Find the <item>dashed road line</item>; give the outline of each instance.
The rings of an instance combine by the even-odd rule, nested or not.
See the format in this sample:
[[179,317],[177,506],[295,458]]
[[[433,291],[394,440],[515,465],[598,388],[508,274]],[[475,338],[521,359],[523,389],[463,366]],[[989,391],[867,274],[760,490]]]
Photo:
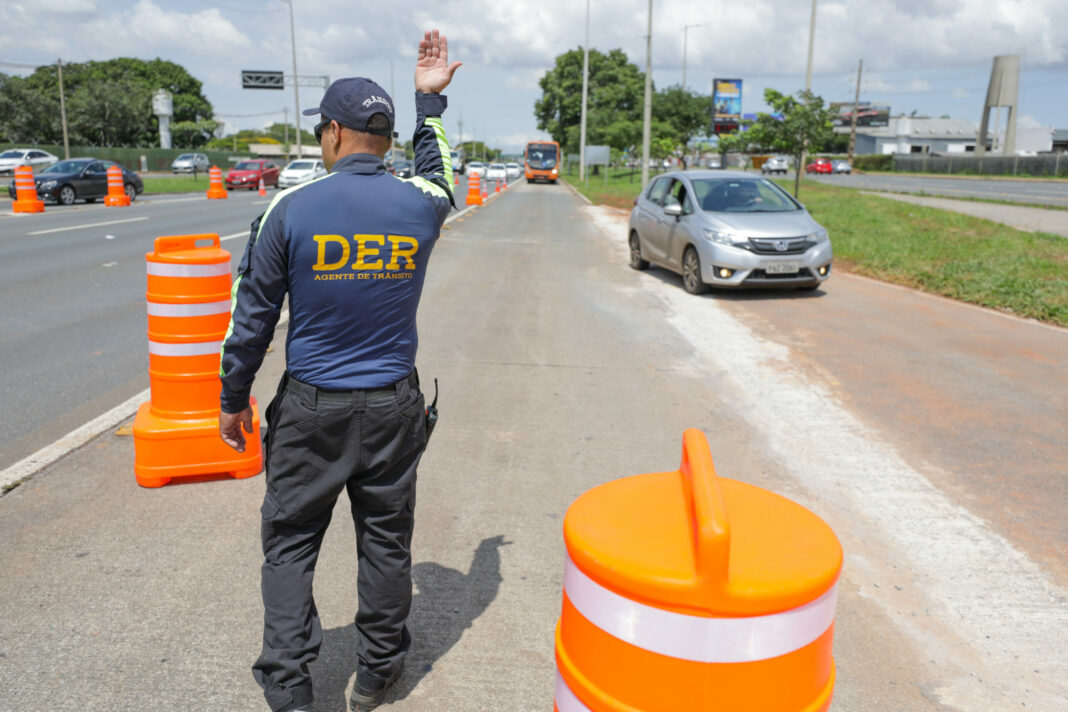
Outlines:
[[149,220],[147,216],[140,217],[78,225],[34,231],[25,233],[31,236],[95,227],[134,222]]

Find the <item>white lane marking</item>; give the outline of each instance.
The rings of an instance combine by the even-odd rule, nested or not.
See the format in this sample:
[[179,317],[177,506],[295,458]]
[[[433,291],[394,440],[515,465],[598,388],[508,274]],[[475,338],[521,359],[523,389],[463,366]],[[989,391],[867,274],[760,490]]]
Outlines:
[[[133,415],[141,403],[150,398],[150,390],[146,389],[122,404],[66,435],[62,438],[0,472],[0,497],[8,489],[28,479],[38,472],[107,430]],[[239,238],[248,235],[250,231],[243,231],[220,237],[220,242]],[[476,206],[470,206],[449,216],[446,220],[446,224],[472,210]],[[289,313],[288,309],[283,311],[278,322],[279,327],[288,323]]]
[[[668,320],[694,349],[681,357],[688,372],[715,375],[717,392],[725,393],[724,401],[760,435],[753,441],[762,443],[808,494],[810,509],[837,511],[837,519],[868,540],[886,545],[885,555],[920,604],[905,603],[890,590],[861,586],[860,594],[883,608],[890,619],[934,656],[943,654],[947,636],[938,637],[941,626],[963,650],[952,654],[967,661],[947,670],[936,691],[940,702],[956,709],[1009,709],[1025,702],[1028,709],[1062,709],[1068,690],[1068,608],[1065,595],[1028,556],[936,487],[892,446],[839,403],[834,395],[795,366],[788,346],[761,338],[714,300],[693,298],[674,282],[640,278],[637,288],[661,300]],[[591,212],[601,229],[590,232],[619,249],[619,264],[626,262],[626,218],[595,208]],[[847,578],[878,581],[886,572],[867,558],[868,550],[851,551],[845,541]],[[982,665],[985,671],[969,676],[964,666]],[[904,614],[902,607],[911,608],[916,616]]]
[[147,216],[100,222],[71,226],[34,231],[26,233],[28,235],[39,235],[95,227],[135,222],[149,220]]
[[[87,443],[102,433],[114,427],[135,414],[139,406],[150,399],[151,393],[150,389],[146,389],[131,398],[27,457],[0,472],[0,498],[9,489],[25,481],[71,452]],[[286,308],[279,317],[278,326],[287,324],[290,312]]]
[[110,261],[112,262],[103,263],[101,267],[108,268],[118,265],[118,262],[114,261]]
[[201,196],[172,199],[161,199],[155,198],[144,201],[147,204],[168,204],[198,201],[205,201],[208,199],[203,195],[199,195]]
[[254,201],[250,204],[253,205],[259,205],[268,204],[273,201],[269,200],[262,200],[260,201]]

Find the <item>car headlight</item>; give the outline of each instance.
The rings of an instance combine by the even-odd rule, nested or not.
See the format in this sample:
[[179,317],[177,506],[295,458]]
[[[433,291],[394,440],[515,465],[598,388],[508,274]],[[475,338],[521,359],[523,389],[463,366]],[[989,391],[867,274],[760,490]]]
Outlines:
[[815,244],[817,244],[828,241],[829,238],[826,230],[821,229],[809,235],[807,238]]
[[711,242],[726,245],[734,245],[743,244],[748,242],[748,237],[734,233],[728,232],[705,229],[704,234],[705,238]]
[[44,181],[39,184],[39,189],[45,190],[49,190],[57,186],[57,180],[47,180],[49,181]]

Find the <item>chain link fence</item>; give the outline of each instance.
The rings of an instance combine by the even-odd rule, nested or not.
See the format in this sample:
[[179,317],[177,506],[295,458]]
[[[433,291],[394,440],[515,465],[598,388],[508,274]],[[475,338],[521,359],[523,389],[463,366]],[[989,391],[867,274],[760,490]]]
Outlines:
[[928,173],[978,175],[1068,177],[1068,153],[1055,153],[1035,156],[971,155],[949,156],[893,155],[893,167],[894,171]]

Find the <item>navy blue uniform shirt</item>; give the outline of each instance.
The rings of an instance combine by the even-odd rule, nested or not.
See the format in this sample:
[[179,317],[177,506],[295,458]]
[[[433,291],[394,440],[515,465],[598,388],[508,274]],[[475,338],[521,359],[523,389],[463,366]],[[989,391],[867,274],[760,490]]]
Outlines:
[[223,342],[220,374],[222,382],[221,405],[223,412],[236,413],[248,406],[252,383],[272,337],[287,292],[289,296],[290,323],[286,347],[287,370],[295,379],[329,390],[367,389],[392,384],[413,371],[417,348],[416,313],[431,252],[453,203],[451,157],[441,117],[447,103],[443,95],[416,93],[417,120],[414,143],[416,177],[402,180],[386,172],[381,158],[370,154],[352,154],[339,159],[327,176],[281,192],[252,227],[252,233],[232,289],[232,315],[229,329]]

